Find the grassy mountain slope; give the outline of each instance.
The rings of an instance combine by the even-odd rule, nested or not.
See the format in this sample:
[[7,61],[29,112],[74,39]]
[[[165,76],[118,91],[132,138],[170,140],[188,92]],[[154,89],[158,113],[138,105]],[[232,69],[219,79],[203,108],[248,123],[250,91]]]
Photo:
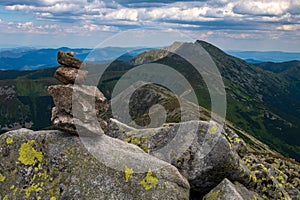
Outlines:
[[[298,125],[300,122],[299,115],[297,108],[300,104],[297,100],[298,96],[298,92],[294,93],[297,76],[285,75],[284,77],[261,69],[242,60],[228,55],[216,47],[203,41],[197,41],[210,55],[216,64],[221,73],[226,87],[227,97],[227,119],[237,126],[244,130],[283,154],[300,160],[300,147],[299,132],[300,128]],[[210,109],[210,100],[208,92],[202,78],[192,66],[183,59],[178,56],[171,54],[166,54],[161,50],[156,51],[151,51],[141,54],[132,60],[131,63],[136,64],[155,62],[170,66],[175,69],[188,79],[195,91],[201,106]]]
[[53,102],[47,91],[47,86],[58,83],[53,77],[56,68],[48,68],[50,69],[45,69],[33,71],[0,71],[0,111],[1,115],[0,122],[1,127],[0,129],[0,133],[9,130],[22,127],[29,127],[36,130],[50,126],[51,110],[53,106]]
[[[300,66],[300,61],[294,60],[293,61],[285,62],[276,63],[272,62],[264,62],[256,64],[254,65],[262,69],[276,73],[281,73],[286,71],[287,70],[292,70],[292,68],[299,68]],[[288,72],[289,74],[291,73],[289,72]]]

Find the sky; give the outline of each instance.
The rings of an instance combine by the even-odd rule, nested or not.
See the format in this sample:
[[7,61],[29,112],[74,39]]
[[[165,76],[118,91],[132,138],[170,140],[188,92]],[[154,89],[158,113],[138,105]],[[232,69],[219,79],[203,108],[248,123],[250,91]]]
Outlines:
[[[243,50],[300,52],[300,0],[209,0],[187,1],[165,0],[42,0],[0,0],[0,48],[20,46],[43,47],[62,47],[60,46],[93,48],[99,43],[125,31],[136,29],[153,28],[179,32],[193,38],[207,41],[225,50]],[[165,38],[161,37],[161,44],[164,45]],[[130,38],[134,40],[134,35]]]

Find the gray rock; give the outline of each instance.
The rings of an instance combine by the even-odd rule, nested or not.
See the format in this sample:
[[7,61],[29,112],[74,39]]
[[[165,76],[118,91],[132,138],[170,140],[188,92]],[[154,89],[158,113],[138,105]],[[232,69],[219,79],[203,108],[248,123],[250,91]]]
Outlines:
[[59,112],[57,108],[53,106],[52,110],[52,114],[51,121],[54,126],[55,127],[61,130],[66,132],[71,133],[82,136],[93,136],[94,134],[98,135],[102,135],[103,134],[103,130],[106,128],[107,124],[105,121],[100,118],[95,118],[91,117],[88,121],[87,119],[84,120],[73,117],[72,115],[61,112]]
[[53,97],[54,103],[58,110],[64,112],[68,114],[79,115],[83,114],[88,113],[88,115],[97,115],[104,112],[108,109],[108,103],[106,99],[103,94],[99,91],[97,87],[93,86],[87,86],[83,85],[81,86],[68,84],[70,85],[57,85],[49,86],[48,89],[49,94]]
[[[56,107],[52,107],[52,114],[51,121],[54,126],[55,127],[63,131],[70,133],[76,134],[82,136],[94,136],[94,134],[98,135],[102,135],[107,126],[106,122],[100,118],[95,118],[91,117],[91,119],[86,119],[84,120],[76,118],[69,114],[62,112],[60,112]],[[85,116],[89,117],[89,114]]]
[[58,63],[65,66],[74,68],[78,69],[82,67],[84,67],[87,65],[84,62],[71,56],[66,53],[64,53],[60,51],[59,51],[57,55],[57,59]]
[[189,200],[189,186],[187,180],[180,175],[177,169],[169,164],[147,154],[135,146],[104,135],[100,137],[90,138],[81,138],[58,131],[42,131],[36,132],[26,129],[21,129],[0,135],[0,199],[69,199],[106,199],[119,200],[150,199],[159,200],[163,199],[170,200]]
[[237,153],[233,150],[231,145],[227,140],[224,135],[220,133],[220,129],[217,124],[201,121],[194,121],[179,123],[166,124],[162,127],[145,129],[137,129],[131,128],[115,120],[110,120],[106,134],[120,139],[127,142],[132,143],[138,146],[146,152],[177,167],[181,174],[188,179],[192,190],[194,190],[204,194],[221,182],[224,178],[228,178],[231,180],[248,181],[250,171],[240,162],[240,158]]
[[250,191],[242,185],[238,183],[234,184],[229,181],[228,179],[224,179],[221,183],[212,190],[205,196],[204,196],[203,200],[251,200],[255,199],[258,200],[263,199],[257,195],[255,192]]
[[64,67],[66,66],[62,66],[58,68],[55,73],[54,76],[56,79],[65,84],[74,84],[76,80],[76,84],[82,84],[85,80],[88,72],[84,70],[79,70],[74,68]]

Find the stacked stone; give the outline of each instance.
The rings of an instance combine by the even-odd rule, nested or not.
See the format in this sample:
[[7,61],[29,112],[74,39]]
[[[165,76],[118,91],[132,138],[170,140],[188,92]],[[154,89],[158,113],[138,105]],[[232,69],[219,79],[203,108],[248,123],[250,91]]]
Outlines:
[[49,86],[48,91],[53,98],[55,106],[52,110],[52,116],[51,121],[56,128],[72,133],[82,134],[91,136],[95,134],[99,135],[103,134],[102,128],[106,126],[105,121],[98,117],[102,113],[107,111],[108,107],[107,101],[103,94],[99,91],[97,87],[84,85],[88,72],[85,70],[81,70],[87,65],[82,61],[75,58],[73,52],[64,53],[60,51],[57,55],[57,60],[60,66],[55,73],[54,77],[65,85],[55,85]]
[[74,52],[62,53],[64,52],[59,51],[57,55],[57,60],[60,65],[61,63],[61,65],[57,70],[55,73],[54,77],[59,81],[65,84],[74,84],[76,79],[76,84],[82,84],[85,80],[88,72],[85,70],[81,70],[85,65],[85,63],[78,59],[74,58]]

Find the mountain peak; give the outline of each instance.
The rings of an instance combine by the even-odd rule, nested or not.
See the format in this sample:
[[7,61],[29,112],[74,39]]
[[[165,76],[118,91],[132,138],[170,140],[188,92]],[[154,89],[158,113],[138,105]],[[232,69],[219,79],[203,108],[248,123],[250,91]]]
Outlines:
[[163,48],[163,50],[165,50],[169,52],[174,52],[184,44],[184,42],[175,41],[173,44],[167,47]]

